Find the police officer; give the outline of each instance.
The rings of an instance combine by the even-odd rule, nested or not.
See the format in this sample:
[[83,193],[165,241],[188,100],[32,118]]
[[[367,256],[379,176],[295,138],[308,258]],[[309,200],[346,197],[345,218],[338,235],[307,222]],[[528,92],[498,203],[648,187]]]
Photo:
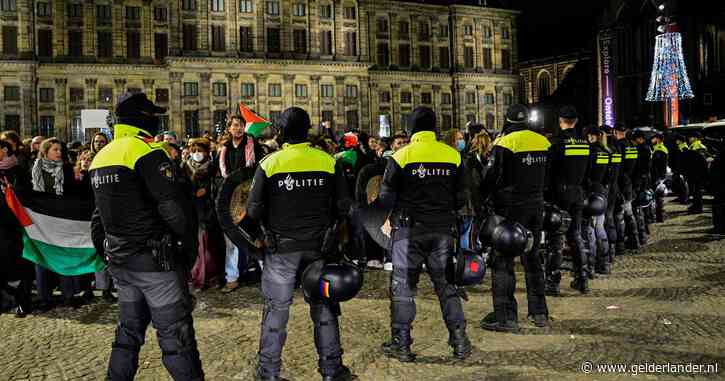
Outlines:
[[[680,134],[675,134],[674,138],[676,146],[671,156],[670,154],[671,161],[670,165],[674,173],[673,179],[673,188],[678,190],[678,196],[676,201],[685,204],[687,204],[689,200],[689,188],[685,174],[687,171],[686,163],[689,146],[686,141],[685,137]],[[678,184],[677,188],[674,186],[674,182]]]
[[[521,253],[521,261],[524,268],[529,316],[537,327],[545,327],[548,323],[548,311],[544,291],[544,274],[539,249],[543,220],[545,178],[550,143],[544,136],[527,128],[528,110],[524,105],[512,105],[506,113],[506,135],[496,140],[491,155],[492,166],[489,170],[482,187],[485,197],[492,196],[496,214],[519,223],[532,232],[533,238],[533,246],[529,252]],[[515,288],[514,258],[494,253],[493,261],[492,290],[494,312],[482,320],[481,327],[486,330],[506,332],[517,332],[518,328],[517,302],[514,295]]]
[[[311,125],[309,115],[302,108],[292,107],[284,111],[280,119],[281,132],[285,143],[282,149],[265,157],[256,171],[247,203],[247,215],[262,225],[265,231],[265,254],[261,288],[265,301],[261,327],[260,345],[256,375],[256,380],[280,380],[281,355],[287,336],[286,330],[295,286],[296,274],[310,263],[321,258],[322,245],[325,234],[335,222],[347,216],[351,205],[345,180],[333,157],[321,150],[312,147],[308,139],[308,131]],[[351,371],[343,365],[338,320],[340,313],[339,305],[306,298],[314,326],[314,338],[319,358],[318,369],[324,381],[339,381],[352,379]]]
[[618,236],[616,226],[615,209],[618,204],[621,206],[619,199],[621,198],[618,183],[620,168],[622,161],[622,157],[621,148],[617,142],[614,133],[614,128],[606,125],[608,136],[608,147],[610,150],[610,163],[608,167],[608,173],[606,177],[608,185],[607,208],[605,214],[605,223],[609,245],[609,266],[605,266],[605,270],[611,271],[617,249]]
[[654,187],[656,191],[656,222],[664,222],[664,192],[666,189],[664,183],[667,172],[667,167],[669,152],[663,141],[664,137],[662,133],[658,132],[652,137],[653,151],[652,155],[651,176]]
[[[638,158],[633,178],[633,186],[635,190],[635,195],[639,195],[649,190],[651,181],[651,159],[652,151],[642,131],[634,131],[632,134],[632,141],[637,148]],[[649,206],[640,206],[633,209],[637,220],[641,245],[646,245],[650,231],[649,226],[654,220]]]
[[189,269],[190,259],[185,259],[174,242],[181,239],[186,253],[196,252],[194,217],[190,215],[191,209],[182,192],[173,164],[160,144],[150,143],[158,132],[159,120],[158,115],[166,110],[156,106],[142,93],[126,93],[120,97],[115,111],[118,122],[114,127],[115,139],[96,155],[90,169],[91,182],[94,190],[96,210],[93,221],[94,242],[105,241],[105,254],[109,262],[109,270],[118,289],[119,319],[107,374],[110,380],[133,380],[138,367],[138,353],[144,342],[146,329],[150,322],[155,326],[162,353],[162,361],[174,380],[202,380],[204,376],[197,347],[191,314],[193,307],[185,276]]
[[637,223],[634,215],[632,203],[634,199],[634,193],[632,179],[636,167],[638,156],[638,152],[637,147],[630,143],[627,137],[628,129],[622,124],[616,124],[615,131],[616,143],[623,156],[622,163],[620,167],[618,185],[620,192],[620,197],[615,215],[617,231],[617,255],[624,255],[625,248],[633,250],[640,250],[640,245]]
[[[567,211],[571,217],[571,223],[566,233],[566,238],[572,247],[572,256],[574,279],[570,286],[582,293],[590,293],[588,282],[589,275],[586,266],[586,249],[581,233],[584,192],[583,186],[586,178],[589,166],[590,147],[587,141],[582,139],[576,131],[578,116],[574,107],[568,105],[562,107],[559,113],[559,125],[562,130],[552,138],[552,144],[549,150],[549,162],[548,195],[551,202],[563,210]],[[560,233],[553,233],[548,242],[548,255],[546,289],[548,295],[558,296],[561,277],[560,268],[562,261],[562,253],[564,246],[564,236]]]
[[[597,194],[607,199],[609,179],[607,177],[610,173],[609,167],[611,159],[611,153],[607,145],[606,136],[603,129],[595,126],[590,126],[585,133],[591,146],[589,169],[585,189],[587,195]],[[587,245],[588,253],[587,263],[589,275],[610,273],[609,252],[609,242],[605,226],[605,214],[597,216],[586,215],[584,219],[585,223],[583,230]]]
[[689,138],[689,148],[686,163],[688,170],[688,181],[692,195],[692,205],[688,208],[688,212],[695,214],[702,213],[703,205],[702,201],[704,184],[708,177],[708,161],[709,155],[707,147],[701,141],[701,133],[695,132]]
[[449,343],[456,358],[464,359],[471,353],[471,344],[466,334],[466,323],[460,299],[455,287],[447,282],[445,274],[446,263],[454,248],[456,211],[462,208],[466,200],[464,190],[464,173],[460,153],[436,139],[436,114],[428,107],[418,107],[411,114],[409,122],[412,129],[411,143],[396,152],[388,162],[380,191],[379,200],[383,207],[393,211],[392,254],[393,270],[390,289],[391,299],[391,340],[383,344],[383,350],[386,355],[404,362],[415,361],[415,355],[410,350],[412,342],[411,331],[416,312],[415,298],[420,274],[424,264],[434,285],[445,323],[449,331]]

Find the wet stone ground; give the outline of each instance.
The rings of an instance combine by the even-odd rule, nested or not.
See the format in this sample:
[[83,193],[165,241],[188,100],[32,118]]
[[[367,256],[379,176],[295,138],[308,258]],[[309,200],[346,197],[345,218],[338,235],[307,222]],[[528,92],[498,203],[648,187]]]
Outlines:
[[[708,234],[711,224],[710,215],[687,216],[682,205],[668,204],[670,219],[663,224],[655,225],[649,246],[640,253],[619,258],[612,276],[593,280],[591,295],[582,296],[569,289],[569,276],[562,279],[562,298],[547,298],[552,320],[550,329],[538,330],[522,318],[527,315],[522,273],[519,266],[517,297],[519,301],[522,331],[519,335],[486,332],[478,327],[478,321],[491,309],[490,278],[482,285],[469,290],[470,301],[463,305],[470,325],[468,331],[475,348],[470,358],[464,361],[453,360],[446,342],[447,335],[430,282],[422,278],[417,300],[418,312],[413,332],[418,360],[415,364],[404,364],[382,357],[380,345],[389,335],[389,303],[387,297],[387,273],[378,270],[368,273],[362,296],[344,304],[341,322],[345,361],[361,380],[544,380],[725,379],[725,353],[725,240]],[[100,302],[77,310],[60,308],[45,314],[18,319],[9,314],[0,315],[0,380],[103,380],[114,331],[118,307]],[[244,288],[227,296],[211,289],[197,294],[199,302],[194,318],[204,369],[209,380],[252,380],[258,341],[262,302],[257,288]],[[290,320],[288,341],[283,354],[284,375],[292,380],[318,380],[311,324],[301,294],[297,293]],[[139,380],[169,380],[161,362],[154,331],[149,329],[147,342],[140,355]],[[630,366],[648,363],[718,364],[718,373],[650,373],[633,376]],[[596,365],[622,363],[628,368],[618,373],[597,371]],[[585,372],[589,363],[595,367],[589,374]]]

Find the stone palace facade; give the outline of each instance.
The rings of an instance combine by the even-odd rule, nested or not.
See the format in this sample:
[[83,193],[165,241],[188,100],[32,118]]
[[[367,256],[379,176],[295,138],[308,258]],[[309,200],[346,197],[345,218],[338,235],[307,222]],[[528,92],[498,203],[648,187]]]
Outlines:
[[393,130],[403,130],[407,114],[417,105],[428,105],[438,113],[441,130],[462,126],[469,120],[477,120],[492,128],[501,128],[506,107],[519,98],[517,63],[517,11],[472,5],[451,5],[381,0],[0,0],[0,86],[4,90],[0,108],[0,129],[15,129],[26,135],[57,136],[67,140],[83,138],[79,113],[83,109],[112,109],[117,96],[126,91],[144,91],[157,103],[170,108],[162,122],[182,136],[197,135],[221,126],[229,112],[236,113],[237,103],[242,102],[263,116],[275,119],[283,109],[293,105],[309,110],[313,123],[329,120],[339,128],[357,128],[377,133],[381,114],[387,117]]

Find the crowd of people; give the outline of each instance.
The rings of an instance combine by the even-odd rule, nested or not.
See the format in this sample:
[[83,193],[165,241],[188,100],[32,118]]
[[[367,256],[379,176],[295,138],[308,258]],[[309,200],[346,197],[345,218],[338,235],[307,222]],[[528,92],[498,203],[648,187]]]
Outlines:
[[[613,208],[625,213],[627,235],[611,241],[612,248],[598,249],[622,255],[626,248],[637,249],[646,243],[650,222],[663,220],[661,197],[653,197],[657,210],[653,213],[642,207],[629,207],[630,202],[649,204],[645,191],[665,182],[668,167],[673,170],[667,184],[678,191],[678,202],[691,203],[690,212],[702,213],[702,196],[709,154],[697,133],[689,137],[675,134],[669,149],[665,146],[662,133],[657,133],[648,141],[642,132],[634,133],[620,125],[574,129],[602,158],[592,158],[592,172],[597,179],[583,178],[582,183],[588,191],[603,194],[610,200],[606,216],[599,216],[592,226],[602,240],[605,225],[611,230],[618,228]],[[273,126],[256,138],[244,133],[244,119],[236,115],[230,117],[225,132],[215,139],[208,131],[202,136],[181,141],[172,130],[155,135],[154,142],[163,142],[184,178],[200,227],[199,252],[205,260],[195,268],[192,284],[197,288],[219,287],[226,293],[259,280],[260,265],[245,248],[237,248],[220,230],[214,208],[216,194],[223,179],[239,167],[255,167],[264,156],[281,148]],[[65,143],[56,138],[39,136],[23,140],[15,131],[4,131],[0,137],[0,177],[20,188],[25,187],[58,195],[92,197],[88,173],[93,158],[111,139],[100,131],[85,144],[78,142]],[[328,121],[310,130],[312,144],[338,159],[343,165],[351,192],[360,202],[367,201],[367,182],[373,175],[383,175],[386,159],[409,143],[410,136],[402,131],[390,137],[379,137],[355,130],[341,133],[334,130]],[[39,302],[34,307],[26,302],[16,302],[18,316],[23,316],[32,308],[45,312],[54,307],[50,292],[60,283],[65,305],[76,307],[93,300],[93,287],[102,291],[103,299],[114,302],[110,277],[104,273],[96,274],[95,279],[87,277],[58,277],[39,266],[34,266]],[[491,163],[491,152],[498,134],[470,121],[465,128],[448,130],[441,139],[460,153],[464,161],[469,185],[473,190],[481,187]],[[376,246],[368,237],[366,244],[351,247],[353,257],[370,267],[393,271],[389,252]],[[22,247],[18,228],[9,214],[3,220],[3,247],[8,248],[5,261],[18,257]],[[484,215],[490,207],[482,197],[471,196],[460,214],[461,231],[468,232],[475,215]],[[586,224],[573,223],[571,227],[580,229],[566,236],[571,242],[592,237]],[[7,294],[23,294],[15,300],[28,300],[29,284],[18,285],[16,281]],[[609,169],[595,169],[607,154],[615,161],[607,159]],[[616,152],[622,145],[636,151],[638,160],[632,160],[634,153]],[[589,242],[589,256],[596,257],[595,242]],[[566,204],[553,202],[565,210],[570,209]],[[620,176],[620,159],[626,168]],[[600,263],[598,268],[603,271],[608,265]],[[622,193],[618,185],[622,185],[627,192]]]
[[[664,197],[670,188],[677,190],[679,202],[693,202],[689,212],[702,213],[702,196],[710,154],[696,133],[686,139],[678,134],[666,145],[662,131],[649,135],[621,124],[613,126],[583,126],[575,109],[567,105],[560,110],[557,132],[531,131],[527,107],[515,104],[508,110],[503,131],[491,131],[474,122],[445,132],[436,143],[435,115],[429,109],[415,110],[412,130],[384,138],[356,130],[336,132],[328,121],[311,128],[299,139],[328,154],[341,170],[347,189],[358,208],[374,204],[376,198],[393,209],[418,202],[393,194],[413,185],[422,187],[416,197],[441,198],[453,197],[456,201],[445,215],[432,215],[425,210],[410,211],[402,228],[412,228],[418,223],[434,226],[453,225],[457,242],[450,246],[482,251],[489,243],[482,239],[487,220],[498,215],[517,223],[534,238],[527,252],[519,253],[525,270],[530,320],[540,328],[549,324],[545,296],[560,296],[562,260],[567,256],[572,260],[572,289],[588,294],[591,280],[610,273],[616,257],[646,246],[651,224],[665,220]],[[220,227],[215,204],[223,180],[242,168],[256,170],[267,156],[293,143],[272,125],[256,137],[247,133],[243,117],[231,115],[223,135],[215,137],[208,133],[182,141],[170,130],[149,138],[163,147],[174,166],[173,171],[192,207],[197,229],[197,254],[188,279],[193,288],[219,287],[224,294],[259,282],[265,262],[253,245],[236,245]],[[23,140],[15,131],[4,131],[0,136],[0,182],[62,197],[93,197],[89,171],[97,154],[110,142],[110,137],[97,132],[88,143],[65,143],[56,138],[39,136]],[[74,308],[93,302],[95,288],[107,302],[115,302],[113,282],[107,271],[81,276],[62,276],[22,259],[22,229],[5,204],[0,206],[0,289],[8,298],[0,306],[13,308],[19,318],[32,311],[44,312],[58,306],[52,292],[59,286],[63,305]],[[409,304],[415,294],[415,283],[396,270],[396,247],[380,247],[351,216],[346,253],[360,268],[371,267],[392,271],[393,320],[400,318],[406,321],[393,327],[393,339],[383,347],[386,353],[403,361],[412,360]],[[518,332],[517,304],[514,295],[513,258],[491,254],[488,261],[492,270],[494,311],[482,319],[480,327],[493,331]],[[463,359],[470,350],[460,306],[442,279],[433,279],[451,335],[455,355]],[[438,185],[434,193],[423,190],[432,183],[424,177],[452,171],[459,172],[460,183]],[[427,170],[406,147],[412,142],[425,154],[441,157],[424,160]],[[417,166],[412,171],[421,183],[409,183],[398,172],[409,170],[409,161]],[[454,254],[448,246],[441,252],[444,257]],[[35,303],[32,297],[33,286],[38,294]],[[453,195],[436,194],[443,189]]]

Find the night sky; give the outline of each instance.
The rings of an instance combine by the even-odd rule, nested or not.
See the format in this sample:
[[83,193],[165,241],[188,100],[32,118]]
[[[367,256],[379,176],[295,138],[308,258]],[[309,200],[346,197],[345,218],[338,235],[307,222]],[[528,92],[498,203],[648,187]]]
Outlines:
[[526,0],[510,0],[510,8],[517,9],[522,11],[519,22],[519,57],[521,61],[575,52],[585,48],[591,49],[590,45],[594,39],[598,17],[601,13],[601,8],[609,1],[595,0],[564,0],[548,1]]
[[519,59],[523,61],[538,58],[544,58],[550,56],[575,52],[588,47],[595,35],[597,18],[601,13],[601,9],[609,0],[559,0],[553,1],[531,0],[416,0],[425,3],[447,4],[458,3],[474,4],[485,3],[492,7],[501,7],[523,11],[519,20]]

